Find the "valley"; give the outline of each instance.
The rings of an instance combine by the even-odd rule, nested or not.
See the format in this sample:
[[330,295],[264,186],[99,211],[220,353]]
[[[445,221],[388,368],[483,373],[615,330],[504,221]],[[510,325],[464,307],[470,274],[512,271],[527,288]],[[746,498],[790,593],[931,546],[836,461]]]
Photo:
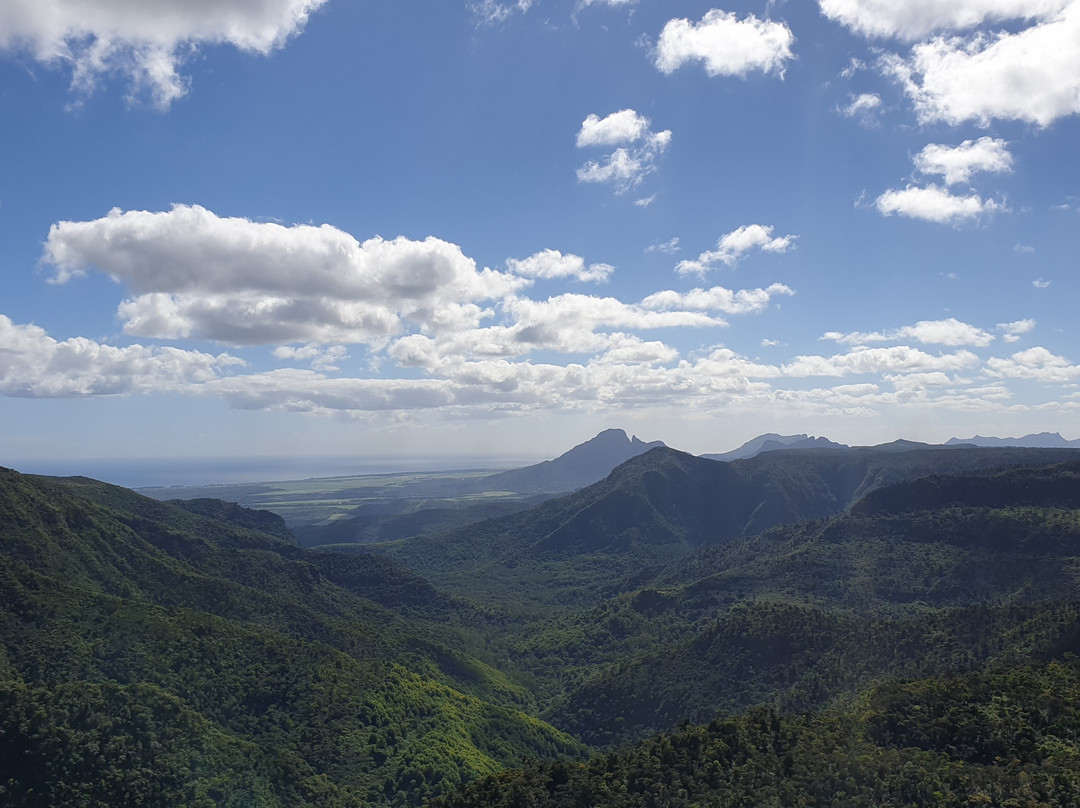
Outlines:
[[[1080,793],[1080,630],[1080,461],[1073,449],[918,445],[780,447],[723,463],[632,440],[620,432],[601,442],[633,453],[591,484],[560,494],[559,462],[535,472],[408,475],[249,486],[237,506],[206,496],[165,501],[87,479],[0,473],[0,795],[12,805],[376,805],[403,806],[836,804],[841,805],[1071,805]],[[351,503],[348,515],[304,526],[273,512],[274,496]],[[243,507],[261,496],[270,510]]]

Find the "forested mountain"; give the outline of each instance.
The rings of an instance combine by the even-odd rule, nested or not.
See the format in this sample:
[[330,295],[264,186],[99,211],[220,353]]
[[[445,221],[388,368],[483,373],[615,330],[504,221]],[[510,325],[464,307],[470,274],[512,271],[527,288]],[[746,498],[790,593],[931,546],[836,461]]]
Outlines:
[[[466,653],[453,640],[456,625],[483,618],[382,558],[310,555],[280,538],[245,526],[263,518],[203,504],[187,510],[90,481],[35,479],[4,471],[0,473],[0,741],[9,753],[0,755],[0,803],[15,805],[303,805],[418,804],[424,796],[525,758],[578,754],[579,744],[521,711],[532,703],[530,694]],[[202,515],[216,510],[232,518],[225,522]]]
[[160,502],[100,482],[0,474],[0,804],[36,806],[221,805],[688,805],[1074,805],[1080,792],[1080,667],[1080,459],[1071,451],[897,445],[868,449],[780,450],[722,464],[660,447],[630,459],[603,480],[574,494],[462,529],[381,544],[381,554],[303,550],[276,516],[214,501]]
[[877,685],[829,713],[792,716],[765,707],[660,736],[579,763],[555,762],[491,776],[468,786],[462,793],[436,800],[431,808],[572,808],[602,805],[617,808],[687,808],[703,805],[731,808],[746,806],[832,806],[968,808],[975,806],[1074,806],[1080,798],[1080,710],[1080,667],[1074,659],[964,676]]
[[[513,598],[564,600],[573,594],[589,594],[652,566],[669,563],[704,545],[721,544],[780,525],[837,514],[876,488],[917,477],[1017,465],[1035,466],[1074,458],[1072,450],[983,449],[899,443],[870,448],[776,451],[722,464],[666,448],[657,448],[624,463],[603,480],[570,495],[548,501],[532,509],[444,534],[423,536],[385,546],[385,552],[408,567],[451,588],[460,586],[474,592],[478,578],[516,587]],[[554,565],[573,570],[553,578],[573,584],[553,589],[543,570]]]
[[665,446],[661,441],[643,442],[635,436],[629,437],[622,429],[606,429],[587,441],[572,448],[555,459],[518,469],[498,473],[478,481],[477,486],[489,491],[503,490],[521,493],[554,493],[574,491],[603,479],[617,466],[652,449]]
[[774,433],[766,433],[750,440],[733,450],[722,453],[710,453],[699,455],[706,459],[722,461],[728,461],[753,457],[765,452],[787,449],[839,448],[848,448],[844,445],[834,442],[824,437],[812,437],[806,434],[791,435],[785,436]]

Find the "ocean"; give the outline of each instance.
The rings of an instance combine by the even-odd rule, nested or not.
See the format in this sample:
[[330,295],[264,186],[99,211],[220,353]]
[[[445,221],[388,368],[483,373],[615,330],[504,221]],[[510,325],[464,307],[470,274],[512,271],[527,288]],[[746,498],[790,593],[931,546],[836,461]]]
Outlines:
[[428,471],[517,468],[537,462],[535,458],[477,457],[327,457],[188,458],[1,460],[1,464],[25,473],[59,476],[85,476],[129,488],[168,486],[188,486],[307,479],[311,478]]

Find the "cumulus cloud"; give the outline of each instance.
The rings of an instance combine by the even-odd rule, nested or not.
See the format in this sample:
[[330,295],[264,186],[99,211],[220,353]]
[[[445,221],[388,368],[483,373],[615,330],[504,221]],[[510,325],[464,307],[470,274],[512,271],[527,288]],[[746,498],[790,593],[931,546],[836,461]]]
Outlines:
[[213,355],[169,347],[147,347],[140,345],[121,347],[106,345],[81,337],[58,341],[37,326],[15,324],[5,315],[0,316],[0,395],[20,397],[66,397],[116,395],[182,390],[189,385],[204,383],[217,377],[225,369],[244,364],[240,359],[226,354]]
[[477,303],[503,297],[528,284],[528,280],[478,267],[455,245],[433,238],[422,240],[372,238],[362,243],[332,226],[291,226],[221,217],[199,206],[176,205],[168,212],[112,211],[106,217],[86,222],[61,222],[51,227],[43,259],[55,268],[54,282],[63,283],[93,266],[137,293],[119,306],[126,334],[146,337],[211,339],[229,344],[352,343],[379,344],[413,324],[428,328],[457,327],[480,318],[484,310]]
[[991,199],[986,199],[974,194],[964,196],[954,195],[948,190],[935,185],[925,187],[909,186],[902,190],[890,189],[879,196],[875,203],[876,208],[884,215],[889,216],[894,214],[944,224],[957,224],[975,219],[984,214],[990,214],[1004,210],[1004,205]]
[[819,0],[820,11],[826,16],[865,36],[888,37],[916,40],[938,31],[967,29],[989,22],[998,22],[1016,19],[1036,19],[1049,17],[1062,11],[1072,0],[947,0],[892,0],[885,2],[878,0]]
[[324,372],[332,372],[340,370],[339,363],[348,357],[347,349],[342,345],[326,347],[308,345],[300,347],[290,346],[279,346],[273,352],[274,357],[283,360],[290,360],[310,363],[313,369]]
[[982,137],[977,140],[966,140],[956,147],[950,147],[940,144],[928,144],[913,160],[916,168],[924,174],[937,174],[943,177],[947,185],[968,182],[974,173],[979,172],[1004,173],[1012,170],[1013,159],[1005,140],[986,137]]
[[1080,366],[1075,365],[1065,358],[1054,354],[1044,347],[1035,347],[1015,354],[1008,358],[991,358],[986,362],[987,373],[993,376],[1029,380],[1045,383],[1069,383],[1080,379]]
[[507,259],[506,264],[509,272],[520,277],[545,279],[562,278],[571,278],[583,282],[606,282],[615,268],[607,263],[594,263],[587,266],[583,258],[572,254],[564,254],[557,250],[546,249],[525,259]]
[[410,367],[422,367],[431,371],[470,359],[498,359],[520,357],[539,351],[550,351],[563,354],[592,354],[608,350],[628,332],[663,329],[714,328],[727,326],[725,317],[762,313],[774,297],[794,294],[793,290],[781,284],[774,284],[764,289],[732,290],[720,287],[679,292],[669,290],[651,294],[638,303],[627,303],[611,297],[598,297],[576,294],[562,294],[540,302],[522,297],[505,301],[502,306],[506,323],[436,335],[413,334],[398,339],[388,349],[389,356],[400,364]]
[[649,119],[630,109],[625,109],[602,118],[592,113],[584,120],[576,140],[578,148],[623,144],[600,160],[591,160],[576,171],[579,182],[612,184],[619,195],[639,186],[645,177],[656,170],[656,161],[668,148],[672,135],[671,131],[651,132]]
[[873,374],[939,371],[944,372],[957,371],[976,366],[979,361],[977,356],[969,351],[959,351],[951,354],[933,355],[908,346],[896,346],[885,348],[873,348],[858,346],[847,353],[828,357],[808,355],[800,356],[782,367],[784,375],[794,377],[823,376],[842,376],[852,374]]
[[595,114],[589,114],[583,122],[575,143],[579,148],[591,146],[609,146],[637,142],[649,134],[650,121],[647,117],[640,115],[633,109],[624,109],[602,118]]
[[978,33],[965,37],[940,37],[915,45],[908,57],[892,54],[884,57],[882,63],[887,72],[897,79],[913,102],[920,121],[925,123],[942,121],[955,126],[969,120],[984,125],[995,119],[1023,121],[1046,127],[1059,118],[1080,112],[1080,2],[1073,0],[1068,3],[1057,3],[1060,13],[1017,32]]
[[1013,322],[998,324],[996,328],[1004,334],[1003,338],[1005,342],[1011,343],[1019,341],[1022,335],[1029,333],[1035,328],[1037,322],[1033,319],[1025,319]]
[[821,338],[847,344],[863,345],[868,343],[912,339],[923,344],[936,344],[950,346],[969,346],[986,347],[995,339],[993,335],[984,330],[952,318],[943,320],[929,321],[920,321],[913,325],[885,332],[828,332]]
[[1042,289],[1048,288],[1051,284],[1051,282],[1041,278],[1040,278],[1033,281],[1032,284],[1035,288]]
[[26,52],[37,61],[50,65],[66,65],[72,72],[72,88],[80,94],[90,94],[105,75],[120,74],[130,82],[129,98],[147,96],[154,105],[163,109],[187,93],[189,81],[179,72],[184,60],[199,46],[228,44],[244,51],[267,55],[303,29],[310,15],[327,0],[219,0],[215,2],[180,0],[155,0],[151,2],[126,2],[116,0],[7,0],[0,4],[0,50]]
[[773,226],[753,224],[742,226],[735,230],[726,234],[719,239],[715,250],[704,252],[695,260],[683,260],[675,267],[678,274],[703,274],[720,263],[732,268],[750,250],[757,248],[767,252],[783,253],[791,249],[796,236],[790,235],[773,237]]
[[772,73],[782,76],[787,61],[793,58],[792,47],[795,39],[790,29],[785,24],[767,20],[761,20],[752,14],[739,21],[735,13],[712,8],[697,24],[686,18],[669,20],[660,33],[655,52],[655,66],[667,75],[690,62],[701,62],[708,76],[745,76],[752,72]]
[[666,291],[655,293],[645,298],[641,304],[643,308],[656,311],[675,311],[679,310],[736,314],[757,313],[763,311],[775,296],[790,296],[795,294],[794,290],[783,284],[777,283],[763,289],[741,290],[735,291],[719,286],[706,289],[697,288],[685,293]]

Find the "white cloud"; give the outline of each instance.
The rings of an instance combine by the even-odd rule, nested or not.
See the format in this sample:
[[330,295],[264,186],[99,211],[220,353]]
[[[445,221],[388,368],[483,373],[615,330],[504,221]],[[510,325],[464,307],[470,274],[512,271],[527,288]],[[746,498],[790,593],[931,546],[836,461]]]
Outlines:
[[487,269],[480,270],[456,245],[430,237],[424,241],[372,238],[361,244],[350,235],[330,226],[290,226],[219,217],[202,207],[177,205],[167,212],[119,211],[89,222],[61,222],[52,226],[45,247],[45,261],[56,268],[55,281],[62,283],[94,266],[137,293],[118,308],[127,334],[163,338],[192,337],[234,344],[337,343],[380,344],[412,324],[428,328],[455,327],[483,316],[478,302],[500,298],[529,284],[527,280]]
[[866,123],[874,121],[874,114],[882,107],[882,99],[877,93],[863,93],[853,97],[848,105],[841,110],[846,117],[857,118]]
[[841,78],[850,79],[860,71],[867,69],[866,63],[862,60],[856,57],[852,57],[846,67],[841,71],[839,75]]
[[733,266],[750,250],[756,248],[769,252],[784,253],[790,249],[796,236],[790,235],[775,238],[772,234],[774,227],[756,224],[742,226],[735,230],[726,234],[719,239],[716,250],[704,252],[695,260],[683,260],[676,267],[677,272],[684,275],[693,273],[702,275],[717,264],[722,263],[729,267]]
[[601,118],[595,114],[589,114],[583,122],[575,143],[579,148],[593,146],[610,146],[638,142],[650,133],[650,122],[648,118],[640,115],[633,109],[624,109]]
[[1037,322],[1033,319],[1026,319],[1008,323],[997,324],[997,329],[1005,334],[1003,335],[1004,342],[1011,343],[1019,341],[1022,335],[1029,333],[1035,328]]
[[783,76],[785,62],[793,58],[792,47],[795,40],[791,30],[782,23],[759,19],[752,14],[739,21],[734,13],[712,8],[698,24],[686,19],[673,19],[667,22],[661,32],[656,48],[655,65],[662,73],[669,74],[689,62],[701,61],[708,76],[745,76],[751,72],[773,73]]
[[586,266],[584,258],[571,254],[563,254],[558,250],[546,249],[525,259],[510,259],[506,261],[507,268],[512,274],[524,277],[548,279],[557,278],[572,278],[584,282],[606,282],[615,268],[609,264],[597,263]]
[[1048,288],[1051,284],[1051,282],[1040,278],[1032,282],[1033,286],[1039,289],[1043,289]]
[[634,335],[616,333],[611,336],[610,345],[602,355],[597,359],[597,363],[610,364],[634,364],[638,363],[653,364],[668,364],[678,359],[679,354],[677,350],[659,341],[645,341]]
[[1007,20],[1045,18],[1060,12],[1072,0],[888,0],[819,0],[820,9],[824,15],[866,36],[891,37],[914,40],[922,38],[936,31],[969,29],[985,22],[998,22]]
[[916,168],[924,174],[937,174],[943,177],[947,185],[968,182],[974,172],[1006,173],[1012,170],[1013,158],[1007,147],[1006,141],[983,136],[977,140],[966,140],[956,147],[950,147],[940,144],[928,144],[913,160]]
[[947,374],[938,371],[934,372],[902,374],[886,374],[883,379],[892,384],[897,391],[909,395],[919,395],[927,393],[930,389],[955,386],[957,382]]
[[893,54],[883,58],[883,68],[898,80],[912,99],[920,120],[925,123],[942,121],[955,126],[968,120],[985,125],[995,119],[1024,121],[1046,127],[1059,118],[1080,112],[1080,2],[1074,0],[1067,4],[1059,15],[1015,33],[1003,32],[995,34],[978,33],[969,37],[941,37],[915,45],[907,58]]
[[333,372],[341,370],[337,364],[348,357],[347,349],[341,345],[324,348],[319,346],[308,345],[302,347],[280,346],[273,351],[273,356],[279,359],[309,362],[314,370],[325,372]]
[[668,241],[657,243],[649,246],[644,249],[645,253],[661,252],[662,253],[672,255],[680,251],[680,237],[674,237]]
[[1068,383],[1080,379],[1080,366],[1073,365],[1065,358],[1052,353],[1044,347],[1035,347],[1016,353],[1007,359],[993,358],[987,360],[987,372],[993,376],[1030,380],[1045,383]]
[[982,215],[1004,210],[1004,206],[1000,203],[976,195],[958,196],[941,187],[933,185],[926,187],[909,186],[902,190],[889,189],[876,199],[875,205],[882,214],[887,216],[895,214],[938,223],[955,224],[977,218]]
[[821,338],[846,344],[859,345],[876,342],[912,339],[924,344],[936,344],[950,346],[969,346],[986,347],[994,340],[993,335],[984,330],[952,318],[943,320],[931,321],[919,321],[913,326],[908,326],[887,332],[852,332],[848,333],[828,332]]
[[712,287],[708,289],[697,288],[685,293],[666,291],[655,293],[645,298],[641,304],[643,308],[656,311],[675,311],[680,310],[704,312],[719,312],[727,314],[738,314],[757,313],[763,311],[776,295],[791,296],[796,293],[787,285],[776,283],[764,289],[747,289],[735,291],[722,287]]
[[871,348],[859,346],[846,353],[829,357],[804,355],[783,366],[782,370],[785,376],[796,377],[823,376],[842,376],[850,374],[871,374],[939,371],[945,372],[965,369],[978,365],[978,357],[970,351],[960,351],[950,354],[932,355],[908,346],[895,346],[887,348]]
[[226,354],[213,355],[169,347],[145,347],[141,345],[114,347],[80,337],[57,341],[36,325],[15,325],[8,317],[0,315],[0,385],[0,395],[19,397],[66,397],[116,395],[184,390],[187,386],[212,380],[225,369],[244,364],[241,360]]
[[526,13],[533,4],[533,0],[517,0],[517,2],[498,2],[498,0],[480,0],[468,6],[478,26],[488,26],[502,23],[515,13]]
[[147,94],[154,105],[163,109],[187,93],[188,80],[178,72],[185,58],[198,46],[228,44],[245,51],[267,55],[303,29],[310,14],[324,4],[326,0],[159,0],[152,2],[126,2],[122,0],[4,0],[0,5],[0,50],[27,52],[36,60],[49,65],[64,64],[72,70],[72,89],[81,94],[90,94],[105,75],[120,74],[130,82],[129,98]]
[[541,302],[521,297],[503,302],[504,324],[443,333],[435,336],[412,334],[396,340],[387,351],[391,358],[406,367],[423,367],[431,371],[449,365],[457,365],[466,359],[512,358],[540,351],[552,351],[564,354],[593,354],[610,349],[628,331],[683,328],[715,328],[727,325],[724,317],[762,313],[774,297],[794,294],[793,290],[781,284],[774,284],[764,289],[731,290],[721,287],[695,289],[685,293],[668,290],[650,295],[638,303],[626,303],[610,297],[602,298],[576,294],[563,294]]
[[601,160],[588,162],[577,170],[578,182],[593,183],[608,183],[614,185],[616,193],[620,195],[639,186],[646,176],[656,171],[656,161],[668,148],[672,135],[670,129],[659,132],[645,134],[637,145],[619,147]]
[[634,205],[638,207],[645,208],[652,204],[656,200],[656,195],[655,193],[646,197],[640,198],[634,201]]

